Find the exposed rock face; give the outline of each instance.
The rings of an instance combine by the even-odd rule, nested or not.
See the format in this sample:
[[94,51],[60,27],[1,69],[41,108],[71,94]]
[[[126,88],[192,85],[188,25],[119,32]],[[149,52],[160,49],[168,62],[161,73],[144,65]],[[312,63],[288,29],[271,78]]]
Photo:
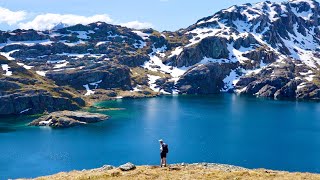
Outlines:
[[10,36],[12,37],[8,38],[12,41],[36,41],[49,39],[49,36],[42,33],[38,33],[37,31],[33,30],[26,30],[28,31],[20,30],[19,30],[12,31],[12,34],[15,34]]
[[149,60],[149,56],[138,55],[134,55],[132,56],[123,56],[118,59],[118,61],[122,64],[126,65],[130,67],[135,67],[143,65],[145,62]]
[[280,89],[275,92],[274,97],[276,99],[280,99],[291,98],[296,96],[296,93],[297,87],[300,82],[296,81],[297,80],[293,80],[289,82]]
[[[56,97],[46,91],[24,91],[16,93],[2,96],[0,98],[1,107],[0,105],[0,114],[5,115],[9,115],[13,114],[17,115],[22,114],[33,114],[42,113],[45,111],[51,112],[54,111],[67,109],[70,110],[76,110],[80,108],[80,105],[74,102],[73,100],[66,97]],[[79,99],[81,103],[85,104],[83,100]]]
[[46,111],[50,112],[60,110],[76,110],[85,105],[84,100],[76,96],[77,93],[71,89],[56,86],[53,82],[47,79],[43,78],[28,70],[18,65],[13,61],[9,61],[1,56],[0,63],[7,65],[12,73],[11,75],[3,75],[3,71],[0,71],[0,115],[9,115],[16,114],[14,115],[25,114],[33,114],[42,113]]
[[59,112],[54,112],[48,115],[43,116],[35,120],[28,125],[33,126],[48,126],[56,128],[66,128],[90,123],[94,123],[106,120],[110,117],[109,116],[101,114],[84,112],[78,111],[57,111]]
[[277,91],[276,87],[272,86],[267,84],[268,85],[263,86],[256,94],[257,96],[262,97],[266,97],[270,98],[268,97],[273,97],[276,91]]
[[[304,65],[300,64],[296,64],[289,59],[284,63],[275,63],[268,67],[263,69],[259,72],[250,74],[246,76],[240,78],[236,85],[239,94],[246,94],[255,95],[261,97],[268,97],[276,99],[311,99],[318,100],[319,96],[318,91],[319,87],[315,84],[317,81],[315,74],[310,68]],[[308,72],[302,72],[301,69],[303,69]],[[301,76],[298,78],[295,76]]]
[[319,87],[319,85],[316,85],[312,82],[304,82],[306,83],[301,83],[297,88],[296,93],[296,97],[299,99],[313,99],[320,100]]
[[231,70],[237,66],[236,64],[224,64],[212,63],[208,63],[208,64],[200,66],[196,66],[188,71],[181,77],[177,83],[177,85],[178,89],[181,94],[204,94],[219,93],[220,91],[224,86],[224,81],[223,83],[224,78],[230,74]]
[[85,67],[79,70],[69,70],[61,72],[59,71],[51,71],[46,74],[48,78],[52,79],[59,85],[69,85],[77,89],[83,89],[83,85],[92,83],[99,82],[98,84],[99,88],[107,89],[116,88],[121,88],[125,90],[130,90],[131,86],[130,71],[128,67],[116,64],[109,64],[105,65],[99,64],[93,64],[93,65]]
[[160,88],[160,90],[164,90],[164,91],[169,93],[173,93],[173,91],[175,88],[175,82],[167,78],[159,78],[161,79],[157,79],[155,83],[157,85],[156,88]]
[[[258,63],[259,65],[262,61],[262,63],[269,64],[275,62],[276,59],[278,59],[278,54],[277,54],[273,51],[266,47],[261,47],[243,54],[243,56],[248,58]],[[257,67],[259,67],[258,65]]]
[[200,43],[195,46],[188,47],[184,49],[184,50],[180,55],[176,57],[176,60],[172,62],[172,65],[179,67],[187,66],[191,66],[199,62],[205,57],[217,59],[226,58],[228,58],[229,54],[229,52],[227,48],[227,40],[223,38],[217,37],[210,37],[203,39]]

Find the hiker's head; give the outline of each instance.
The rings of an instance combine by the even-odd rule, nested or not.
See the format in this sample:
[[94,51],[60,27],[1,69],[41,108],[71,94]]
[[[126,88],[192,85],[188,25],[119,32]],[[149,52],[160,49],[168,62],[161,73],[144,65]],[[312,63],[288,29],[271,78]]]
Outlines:
[[159,141],[160,144],[163,144],[163,140],[161,138]]

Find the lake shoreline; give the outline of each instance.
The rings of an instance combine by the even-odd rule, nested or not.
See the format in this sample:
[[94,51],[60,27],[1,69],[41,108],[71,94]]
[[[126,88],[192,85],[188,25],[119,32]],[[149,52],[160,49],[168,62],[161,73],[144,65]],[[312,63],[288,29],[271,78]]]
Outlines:
[[174,163],[184,162],[188,163],[203,162],[213,162],[231,164],[249,168],[261,168],[281,170],[292,172],[296,171],[305,172],[320,173],[318,135],[320,127],[319,121],[320,103],[300,103],[258,99],[226,94],[227,95],[205,96],[188,95],[184,96],[162,96],[155,98],[147,98],[136,100],[125,100],[107,101],[100,103],[98,108],[87,109],[88,112],[109,115],[112,119],[95,124],[89,124],[84,126],[58,130],[50,128],[24,127],[23,125],[34,119],[32,117],[8,118],[3,119],[1,126],[1,143],[5,148],[1,149],[0,163],[5,164],[5,169],[0,169],[1,179],[25,177],[34,177],[44,176],[60,172],[95,168],[107,164],[118,166],[129,161],[139,165],[158,165],[159,146],[158,139],[163,138],[170,147],[169,162]]
[[179,178],[186,179],[232,179],[236,178],[245,179],[272,179],[276,178],[283,179],[285,178],[290,179],[320,179],[320,174],[315,173],[301,172],[293,172],[283,171],[264,169],[250,169],[238,166],[229,165],[225,164],[207,163],[193,163],[191,164],[181,163],[178,164],[173,164],[166,167],[161,168],[158,166],[149,165],[135,166],[133,165],[130,170],[125,170],[121,169],[121,166],[117,167],[106,165],[100,168],[78,171],[62,172],[52,175],[35,178],[35,179],[41,180],[74,179],[142,179],[175,179]]

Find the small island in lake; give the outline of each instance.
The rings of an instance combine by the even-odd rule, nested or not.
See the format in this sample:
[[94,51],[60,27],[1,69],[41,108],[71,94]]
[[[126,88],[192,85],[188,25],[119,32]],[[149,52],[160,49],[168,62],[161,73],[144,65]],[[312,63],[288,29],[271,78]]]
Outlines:
[[59,112],[54,112],[47,115],[45,115],[29,123],[30,126],[47,126],[57,128],[65,128],[70,127],[87,124],[90,123],[94,123],[102,121],[109,119],[109,116],[101,114],[78,111],[57,111]]

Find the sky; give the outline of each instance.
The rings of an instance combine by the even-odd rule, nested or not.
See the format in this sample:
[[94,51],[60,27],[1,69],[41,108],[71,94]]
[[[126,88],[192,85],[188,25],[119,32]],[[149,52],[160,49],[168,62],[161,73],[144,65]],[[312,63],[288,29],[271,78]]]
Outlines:
[[[224,9],[236,4],[252,3],[259,2],[259,0],[171,0],[86,0],[0,0],[0,30],[10,30],[18,28],[27,29],[31,28],[40,30],[49,29],[61,22],[65,24],[72,25],[78,23],[87,24],[92,22],[101,21],[113,24],[118,24],[132,28],[154,28],[160,31],[167,30],[172,31],[187,27],[201,18],[212,15],[219,10]],[[272,0],[275,2],[281,2],[281,0]]]

